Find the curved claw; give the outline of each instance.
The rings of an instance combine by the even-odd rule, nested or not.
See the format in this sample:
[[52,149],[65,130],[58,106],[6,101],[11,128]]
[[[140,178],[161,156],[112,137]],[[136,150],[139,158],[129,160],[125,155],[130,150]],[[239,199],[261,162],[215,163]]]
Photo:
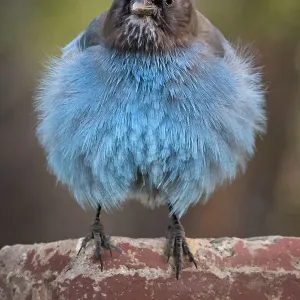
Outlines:
[[112,256],[112,252],[111,245],[108,243],[107,243],[105,248],[108,250],[109,250],[110,254],[111,258]]
[[183,238],[182,245],[183,250],[184,254],[188,256],[190,262],[194,262],[193,263],[197,269],[197,264],[192,253],[190,251],[189,247],[185,238]]
[[117,247],[112,245],[113,249],[120,254],[122,254],[122,250],[121,249]]
[[80,247],[78,251],[77,250],[77,255],[75,256],[78,256],[81,252],[84,248],[85,249],[88,243],[92,238],[92,235],[90,234],[88,235],[84,238],[82,239]]
[[194,264],[197,270],[197,267],[198,269],[196,261],[193,259],[192,261]]
[[189,247],[185,238],[185,235],[184,230],[180,223],[179,222],[170,227],[169,225],[169,230],[167,236],[167,246],[166,251],[167,261],[168,263],[171,256],[172,255],[173,255],[175,262],[175,268],[176,278],[178,281],[180,273],[182,269],[182,265],[183,255],[184,255],[188,256],[189,260],[189,262],[192,262],[195,266],[197,269],[197,264],[192,253],[190,251]]
[[94,239],[95,249],[95,255],[96,259],[100,261],[101,271],[103,271],[103,264],[102,253],[102,248],[109,250],[111,257],[112,255],[112,249],[115,249],[118,253],[122,253],[121,249],[110,244],[109,237],[104,234],[103,227],[98,217],[96,217],[91,229],[91,233],[88,234],[83,240],[81,244],[80,248],[77,253],[77,256],[81,253],[82,249],[86,248],[87,245],[90,240]]
[[178,266],[176,269],[176,279],[179,280],[179,275],[181,270],[181,266]]
[[79,255],[84,247],[82,245],[76,255],[76,256],[80,256]]

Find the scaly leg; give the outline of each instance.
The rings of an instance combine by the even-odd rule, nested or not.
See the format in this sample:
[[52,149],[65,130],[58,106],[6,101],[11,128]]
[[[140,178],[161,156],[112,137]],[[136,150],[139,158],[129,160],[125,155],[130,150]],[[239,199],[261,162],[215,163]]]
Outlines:
[[110,241],[109,243],[109,238],[105,235],[104,231],[104,227],[100,221],[101,206],[99,205],[98,207],[96,216],[94,221],[91,227],[91,230],[82,241],[81,247],[77,255],[79,255],[82,249],[85,249],[87,245],[90,240],[94,239],[95,247],[95,252],[96,258],[100,261],[101,267],[101,271],[103,271],[103,262],[102,258],[101,249],[102,248],[109,250],[112,257],[112,248],[116,248],[116,251],[121,252],[121,250],[111,245]]
[[[179,279],[179,275],[182,267],[182,261],[183,255],[188,256],[190,262],[193,262],[197,269],[197,264],[194,258],[192,253],[191,253],[185,237],[185,233],[184,229],[176,215],[172,213],[172,224],[168,228],[166,253],[168,262],[172,254],[175,261],[176,278]],[[168,202],[169,211],[172,212],[172,205]]]

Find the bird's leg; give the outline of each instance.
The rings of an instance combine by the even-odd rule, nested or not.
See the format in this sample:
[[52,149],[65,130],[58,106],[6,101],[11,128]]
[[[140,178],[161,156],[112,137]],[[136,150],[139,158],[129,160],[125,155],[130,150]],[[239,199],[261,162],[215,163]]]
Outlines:
[[[184,229],[176,215],[177,214],[172,214],[172,224],[168,228],[166,253],[168,262],[172,254],[174,258],[175,264],[176,277],[178,280],[182,265],[182,260],[184,254],[189,258],[189,261],[194,263],[194,264],[197,269],[197,265],[192,253],[191,252],[185,237],[185,233]],[[172,212],[172,205],[168,202],[169,211]]]
[[101,248],[103,248],[109,250],[111,255],[112,255],[112,248],[117,248],[115,247],[114,247],[110,244],[108,236],[105,235],[103,226],[101,222],[100,223],[100,218],[101,206],[99,205],[98,207],[96,216],[94,221],[91,227],[91,230],[82,241],[81,247],[77,254],[78,256],[82,249],[86,248],[87,245],[90,240],[94,239],[95,247],[95,253],[96,257],[100,262],[101,266],[101,270],[103,270],[103,264],[101,252]]

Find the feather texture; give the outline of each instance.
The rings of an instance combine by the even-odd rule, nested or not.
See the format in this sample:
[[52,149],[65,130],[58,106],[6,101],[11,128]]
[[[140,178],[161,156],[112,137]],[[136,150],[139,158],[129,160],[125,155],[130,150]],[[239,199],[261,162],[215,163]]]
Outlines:
[[132,197],[140,199],[146,197],[148,204],[165,204],[168,200],[172,203],[174,211],[181,217],[191,205],[201,201],[206,201],[216,187],[235,177],[239,169],[244,169],[247,161],[254,153],[256,134],[264,132],[265,126],[264,92],[262,87],[260,73],[253,68],[250,58],[223,40],[224,55],[220,57],[212,54],[207,44],[199,40],[189,46],[163,53],[148,54],[136,52],[124,52],[108,48],[101,44],[83,49],[79,47],[78,39],[65,48],[62,57],[53,59],[40,85],[35,106],[39,117],[38,137],[46,152],[50,170],[57,176],[58,180],[69,187],[80,205],[96,207],[99,203],[106,210],[119,207],[128,199]]

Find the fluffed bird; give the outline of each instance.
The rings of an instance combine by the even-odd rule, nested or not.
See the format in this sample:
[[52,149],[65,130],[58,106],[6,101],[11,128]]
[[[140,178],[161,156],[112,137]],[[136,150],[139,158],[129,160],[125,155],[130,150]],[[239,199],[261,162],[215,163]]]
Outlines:
[[256,136],[264,133],[266,127],[265,96],[260,70],[254,67],[252,55],[230,44],[218,29],[197,10],[193,0],[114,0],[110,9],[94,19],[87,28],[63,49],[60,57],[53,58],[39,86],[35,105],[38,116],[37,136],[46,153],[49,168],[61,183],[67,186],[82,207],[91,207],[98,211],[90,233],[83,240],[83,248],[93,238],[96,246],[96,254],[103,268],[101,253],[103,248],[111,251],[112,247],[100,220],[100,212],[121,207],[126,200],[135,199],[151,208],[168,205],[171,219],[167,239],[166,256],[174,257],[177,280],[181,271],[183,255],[197,265],[188,245],[180,219],[191,205],[206,201],[215,189],[227,181],[232,181],[240,170],[244,170],[247,162],[254,154]]

